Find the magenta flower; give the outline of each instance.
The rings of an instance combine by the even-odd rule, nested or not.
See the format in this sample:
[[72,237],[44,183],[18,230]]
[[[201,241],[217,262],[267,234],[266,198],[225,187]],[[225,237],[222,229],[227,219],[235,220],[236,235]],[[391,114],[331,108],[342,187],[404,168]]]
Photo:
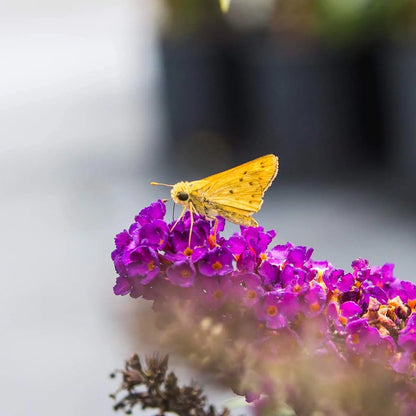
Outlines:
[[168,242],[168,237],[169,231],[167,226],[165,222],[161,220],[156,220],[151,223],[147,223],[142,226],[138,231],[138,240],[139,244],[148,246],[154,249],[164,249],[164,248]]
[[141,225],[152,222],[159,219],[163,220],[166,213],[166,207],[163,202],[159,200],[159,201],[153,203],[149,206],[140,211],[139,215],[135,217],[135,222]]
[[[174,222],[167,224],[164,219],[166,209],[163,201],[157,201],[140,211],[132,225],[115,236],[115,249],[111,254],[117,275],[113,290],[116,295],[127,295],[152,300],[157,314],[167,300],[176,296],[180,303],[192,307],[186,310],[186,316],[198,322],[208,316],[219,320],[222,325],[246,324],[245,334],[250,334],[243,344],[272,357],[280,357],[293,348],[310,348],[310,356],[328,355],[342,362],[374,362],[400,375],[416,375],[416,284],[396,279],[392,263],[372,267],[366,259],[354,259],[349,272],[336,268],[326,260],[312,260],[313,249],[302,246],[296,246],[289,242],[268,248],[277,233],[258,227],[240,227],[240,231],[227,238],[223,237],[224,220],[219,218],[216,230],[213,222],[195,214],[190,242],[191,220],[189,212],[174,226]],[[248,389],[253,397],[258,397],[258,392]]]
[[233,271],[233,257],[231,251],[225,247],[216,247],[209,251],[199,260],[198,264],[198,268],[201,274],[208,276],[223,276]]
[[367,319],[358,319],[350,322],[346,327],[346,333],[348,334],[346,340],[347,345],[353,353],[358,353],[366,355],[371,353],[373,347],[377,346],[380,342],[380,335],[377,329],[373,327],[369,326]]
[[302,296],[302,300],[301,304],[303,313],[306,317],[311,318],[321,315],[322,312],[326,306],[326,294],[323,288],[319,284],[315,284],[311,289]]
[[222,278],[210,277],[201,276],[198,280],[195,286],[195,292],[197,295],[197,301],[201,303],[207,310],[217,309],[224,304],[228,298],[231,294],[230,287],[231,289],[231,279],[223,277]]
[[279,266],[271,264],[269,261],[263,261],[257,269],[257,272],[262,279],[263,283],[263,287],[267,290],[273,290],[273,288],[277,287],[280,280],[281,270]]
[[347,292],[351,289],[354,282],[354,276],[350,273],[345,274],[343,270],[339,269],[335,269],[333,270],[329,270],[324,274],[323,279],[328,289],[332,290],[336,289],[343,293]]
[[280,300],[278,295],[274,293],[269,293],[263,298],[263,302],[261,304],[257,309],[257,316],[260,320],[265,322],[267,327],[271,329],[279,329],[284,328],[288,326],[288,322],[286,317],[283,313],[282,301]]
[[241,301],[246,307],[251,307],[258,303],[260,299],[264,297],[264,290],[262,287],[262,280],[258,274],[249,272],[245,273],[237,272],[233,272],[232,279],[233,295],[237,301]]
[[346,319],[347,321],[352,318],[361,316],[362,312],[362,308],[356,303],[351,301],[346,301],[340,305],[340,316]]
[[181,261],[177,261],[167,268],[166,273],[169,281],[176,285],[183,287],[189,287],[193,286],[194,281],[196,273],[194,265],[188,259]]
[[[410,316],[407,322],[406,327],[401,330],[398,339],[398,344],[403,350],[408,352],[414,354],[416,360],[416,313]],[[415,364],[416,366],[416,361]]]
[[137,276],[142,278],[142,284],[145,284],[151,281],[158,274],[160,270],[159,265],[159,261],[158,256],[155,250],[150,247],[146,246],[140,246],[135,249],[129,253],[128,259],[126,262],[127,274],[130,276]]
[[114,293],[117,295],[121,295],[123,296],[129,293],[130,293],[131,287],[129,280],[127,278],[119,276],[120,277],[117,277],[115,286],[113,288]]
[[274,292],[266,294],[263,299],[263,302],[258,304],[257,309],[257,316],[261,321],[265,321],[268,328],[274,329],[278,329],[286,327],[292,322],[293,322],[299,310],[298,302],[295,295],[282,291],[280,292]]

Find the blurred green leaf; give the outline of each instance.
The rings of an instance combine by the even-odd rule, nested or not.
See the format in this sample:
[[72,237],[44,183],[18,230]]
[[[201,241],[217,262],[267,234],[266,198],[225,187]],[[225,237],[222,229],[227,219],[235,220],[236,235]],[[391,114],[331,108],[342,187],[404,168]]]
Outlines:
[[228,11],[230,6],[231,0],[219,0],[220,4],[220,7],[223,13],[229,12]]

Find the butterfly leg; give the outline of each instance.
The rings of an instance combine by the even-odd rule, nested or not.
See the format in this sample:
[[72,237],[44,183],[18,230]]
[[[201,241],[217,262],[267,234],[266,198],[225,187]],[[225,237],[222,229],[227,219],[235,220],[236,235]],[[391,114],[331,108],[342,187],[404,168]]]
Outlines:
[[193,216],[193,205],[190,201],[189,205],[190,217],[191,223],[189,237],[188,246],[190,249],[191,241],[193,226],[194,219]]
[[186,206],[184,206],[182,211],[179,217],[175,223],[172,227],[170,231],[171,232],[172,232],[178,223],[183,217],[185,213],[186,209]]

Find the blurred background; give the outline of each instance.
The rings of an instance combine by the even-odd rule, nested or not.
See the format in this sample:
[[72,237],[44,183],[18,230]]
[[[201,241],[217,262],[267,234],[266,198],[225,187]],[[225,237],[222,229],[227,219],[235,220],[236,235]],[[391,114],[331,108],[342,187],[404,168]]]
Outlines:
[[[416,248],[416,114],[416,0],[232,0],[228,14],[221,14],[217,0],[132,0],[36,1],[18,0],[0,5],[0,152],[4,285],[1,294],[1,390],[0,410],[2,415],[112,415],[112,402],[107,396],[118,386],[106,376],[133,352],[145,353],[154,349],[134,334],[135,323],[141,318],[137,300],[112,295],[115,274],[110,257],[114,235],[130,225],[139,210],[156,199],[170,197],[167,188],[150,187],[150,181],[174,182],[197,179],[271,152],[280,157],[280,172],[256,218],[266,229],[277,229],[276,243],[290,241],[315,248],[314,259],[327,259],[338,267],[347,268],[355,257],[366,257],[372,264],[395,263],[396,278],[416,281],[412,262]],[[219,403],[233,394],[218,391],[212,397]],[[238,228],[228,223],[225,233],[230,234]]]

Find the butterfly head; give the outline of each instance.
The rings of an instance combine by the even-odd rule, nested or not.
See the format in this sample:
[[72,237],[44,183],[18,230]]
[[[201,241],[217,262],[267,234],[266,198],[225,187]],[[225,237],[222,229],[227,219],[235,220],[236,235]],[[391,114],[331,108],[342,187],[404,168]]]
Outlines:
[[187,205],[189,200],[190,194],[190,189],[189,184],[190,183],[181,181],[174,185],[171,191],[171,196],[174,202],[178,204]]

